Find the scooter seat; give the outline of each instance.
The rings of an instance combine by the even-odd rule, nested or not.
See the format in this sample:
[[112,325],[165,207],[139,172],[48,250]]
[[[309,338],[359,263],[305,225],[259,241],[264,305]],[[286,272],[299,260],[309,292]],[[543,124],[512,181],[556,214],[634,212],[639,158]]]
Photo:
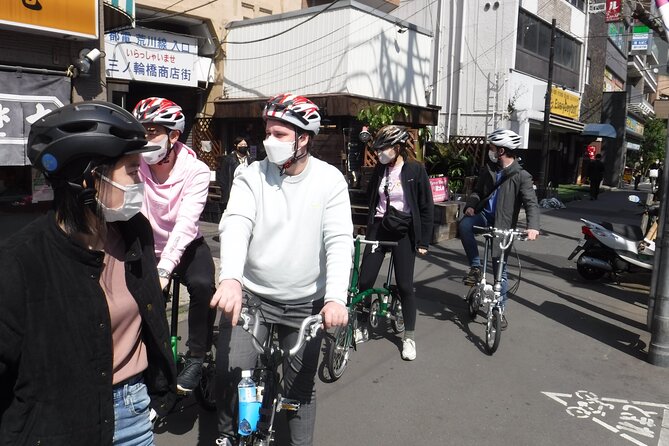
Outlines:
[[616,234],[633,241],[640,241],[644,239],[644,235],[640,227],[632,225],[628,225],[612,223],[608,222],[601,222],[601,226],[615,233]]

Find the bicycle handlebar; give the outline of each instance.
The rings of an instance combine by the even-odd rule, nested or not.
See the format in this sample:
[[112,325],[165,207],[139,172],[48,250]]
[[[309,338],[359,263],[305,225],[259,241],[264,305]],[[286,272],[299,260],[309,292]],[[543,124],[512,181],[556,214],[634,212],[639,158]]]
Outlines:
[[517,239],[522,241],[527,239],[527,230],[507,229],[501,229],[490,226],[490,227],[473,226],[473,229],[480,231],[486,236],[493,237],[504,237],[504,241],[500,242],[500,248],[506,250],[514,239]]
[[[315,337],[323,322],[323,318],[321,314],[316,314],[305,318],[301,324],[295,345],[286,352],[280,348],[282,356],[293,357],[302,348],[307,341]],[[238,323],[243,329],[252,335],[252,342],[254,347],[258,353],[264,353],[264,348],[258,341],[258,332],[259,330],[258,315],[249,313],[248,308],[244,307],[242,309]]]
[[398,242],[392,241],[367,240],[367,239],[362,236],[357,236],[356,239],[359,243],[364,244],[372,245],[376,247],[381,246],[387,246],[391,247],[398,246]]

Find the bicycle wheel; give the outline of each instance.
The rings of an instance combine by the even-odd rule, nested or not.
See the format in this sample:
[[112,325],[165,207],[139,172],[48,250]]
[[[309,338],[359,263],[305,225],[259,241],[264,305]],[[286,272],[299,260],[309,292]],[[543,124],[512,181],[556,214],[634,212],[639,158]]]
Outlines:
[[351,352],[351,344],[353,333],[353,325],[350,321],[346,326],[337,326],[334,333],[334,339],[331,343],[326,364],[331,378],[334,381],[340,378],[343,374],[347,366]]
[[472,321],[475,320],[478,314],[479,307],[478,290],[478,285],[475,285],[470,288],[466,299],[468,307],[468,312],[470,317]]
[[391,305],[391,314],[393,315],[391,324],[393,331],[397,334],[401,333],[405,331],[405,327],[401,303],[398,295],[394,292],[392,296],[393,297],[393,301]]
[[380,322],[380,318],[378,314],[380,310],[380,303],[378,298],[374,298],[370,304],[369,315],[369,325],[374,329],[378,329]]
[[487,322],[486,327],[486,342],[485,347],[488,354],[492,355],[497,349],[499,345],[501,337],[501,316],[498,308],[494,308]]
[[194,396],[202,408],[208,411],[216,411],[216,397],[215,390],[216,372],[215,363],[212,353],[208,354],[202,367],[202,375],[198,385],[194,390]]

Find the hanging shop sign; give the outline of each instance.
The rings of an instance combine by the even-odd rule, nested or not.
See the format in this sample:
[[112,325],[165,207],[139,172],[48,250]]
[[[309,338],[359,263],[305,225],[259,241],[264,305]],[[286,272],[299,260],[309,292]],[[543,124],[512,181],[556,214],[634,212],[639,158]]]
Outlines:
[[613,22],[622,20],[621,11],[621,6],[622,0],[606,0],[605,22]]
[[110,78],[194,87],[197,86],[198,43],[196,38],[179,35],[143,28],[137,28],[129,30],[105,34],[106,67],[106,76]]
[[2,1],[0,8],[0,27],[17,28],[22,28],[40,32],[64,34],[70,37],[92,39],[98,38],[98,16],[99,6],[97,0],[23,0],[19,1]]
[[644,133],[644,125],[633,118],[627,115],[626,120],[626,130],[630,131],[638,135],[642,136]]
[[71,85],[70,78],[62,76],[54,76],[0,71],[0,166],[22,166],[31,164],[25,154],[27,138],[31,125],[46,114],[70,102]]
[[633,28],[633,33],[631,45],[631,51],[647,51],[649,47],[650,35],[649,31],[649,27],[644,25],[634,25]]
[[579,114],[580,97],[577,95],[569,92],[560,88],[553,87],[551,91],[551,100],[550,113],[569,118],[574,120],[578,120]]

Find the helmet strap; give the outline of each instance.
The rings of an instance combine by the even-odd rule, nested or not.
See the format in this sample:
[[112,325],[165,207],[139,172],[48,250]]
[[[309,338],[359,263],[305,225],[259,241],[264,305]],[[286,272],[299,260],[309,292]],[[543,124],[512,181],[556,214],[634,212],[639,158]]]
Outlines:
[[168,146],[167,151],[163,159],[156,163],[158,165],[169,164],[170,160],[170,156],[173,150],[174,146],[169,140],[169,137],[167,141]]

